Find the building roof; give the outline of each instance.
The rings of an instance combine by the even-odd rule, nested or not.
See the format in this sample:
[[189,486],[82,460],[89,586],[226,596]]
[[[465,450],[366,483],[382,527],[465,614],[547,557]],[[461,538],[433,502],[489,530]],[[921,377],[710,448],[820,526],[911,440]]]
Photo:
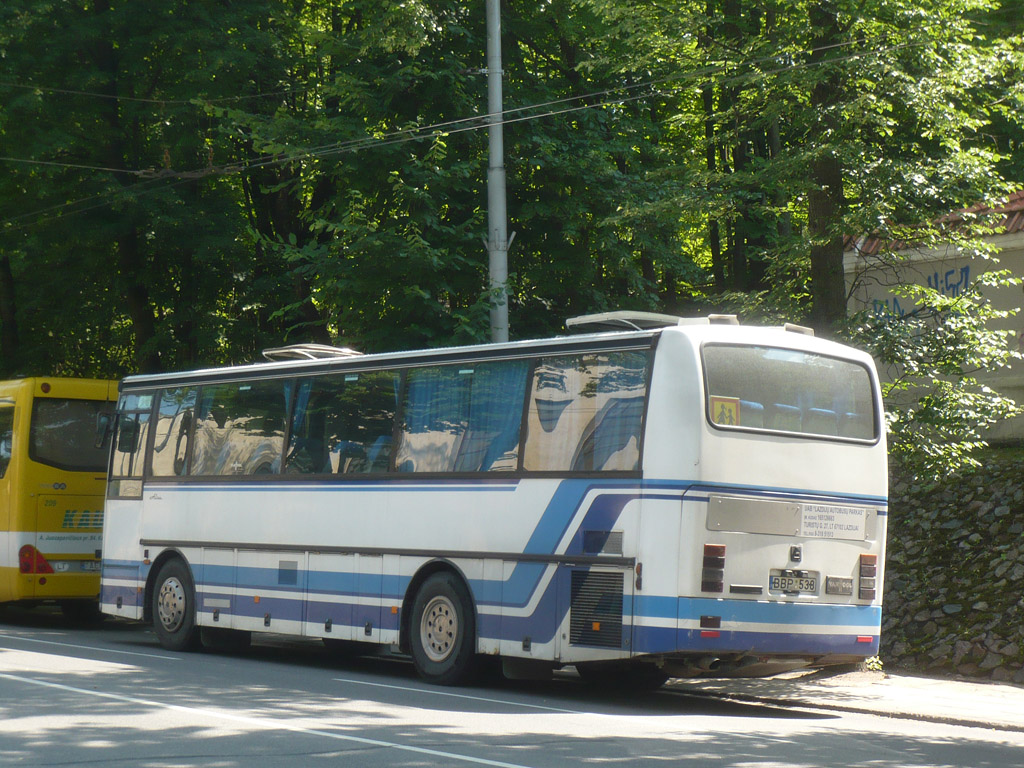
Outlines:
[[[980,204],[948,214],[940,219],[939,223],[955,228],[969,214],[985,214],[989,213],[1002,214],[1002,218],[994,225],[994,229],[1001,234],[1010,234],[1024,231],[1024,188],[1009,195],[1003,204],[990,206]],[[875,255],[884,248],[892,250],[900,250],[910,247],[910,243],[903,241],[889,241],[874,235],[857,237],[851,236],[844,237],[844,251],[854,251],[863,256]]]

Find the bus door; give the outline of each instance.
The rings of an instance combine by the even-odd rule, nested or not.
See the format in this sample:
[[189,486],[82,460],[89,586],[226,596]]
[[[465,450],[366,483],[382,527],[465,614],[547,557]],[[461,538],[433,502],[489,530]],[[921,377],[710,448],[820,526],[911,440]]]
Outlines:
[[[142,532],[141,515],[143,492],[143,472],[145,452],[149,431],[153,395],[149,393],[126,393],[121,396],[118,406],[110,454],[108,486],[104,525],[104,549],[108,551],[124,551],[129,547],[137,547]],[[116,604],[119,615],[131,618],[142,618],[144,608],[140,591],[122,586],[108,586],[108,582],[136,583],[144,580],[150,566],[138,560],[118,562],[108,557],[103,563],[104,606]],[[148,551],[142,559],[149,560]]]

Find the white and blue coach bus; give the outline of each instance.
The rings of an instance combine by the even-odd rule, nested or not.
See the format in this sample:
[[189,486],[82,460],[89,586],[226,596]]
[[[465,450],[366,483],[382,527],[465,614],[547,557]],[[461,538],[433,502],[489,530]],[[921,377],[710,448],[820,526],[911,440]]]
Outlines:
[[[861,661],[878,651],[887,506],[886,448],[878,380],[870,356],[797,328],[742,327],[730,316],[668,321],[673,325],[501,344],[372,355],[309,353],[310,359],[280,359],[237,367],[129,377],[121,383],[103,535],[101,610],[112,615],[151,621],[163,647],[184,651],[214,638],[246,639],[255,631],[397,647],[409,654],[422,678],[444,684],[464,681],[482,655],[500,656],[510,675],[574,665],[583,677],[654,686],[671,676],[768,675],[795,668]],[[635,322],[625,312],[590,319]]]

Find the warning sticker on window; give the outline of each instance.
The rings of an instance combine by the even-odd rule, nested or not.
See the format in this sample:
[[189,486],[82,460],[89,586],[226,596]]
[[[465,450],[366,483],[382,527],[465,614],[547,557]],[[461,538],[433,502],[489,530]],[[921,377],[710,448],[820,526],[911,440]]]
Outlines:
[[740,399],[738,398],[719,396],[710,396],[709,401],[712,422],[718,425],[729,426],[740,426]]

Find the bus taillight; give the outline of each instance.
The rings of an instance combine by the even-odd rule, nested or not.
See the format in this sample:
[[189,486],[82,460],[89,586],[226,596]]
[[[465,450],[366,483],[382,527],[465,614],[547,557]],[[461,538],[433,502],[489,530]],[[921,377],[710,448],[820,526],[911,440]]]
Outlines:
[[859,589],[858,595],[861,600],[873,600],[876,596],[877,555],[871,554],[860,554]]
[[704,544],[701,586],[701,592],[724,592],[725,545],[711,544]]
[[26,574],[36,573],[37,574],[50,574],[55,572],[44,556],[32,545],[26,544],[19,551],[19,568],[21,573]]

